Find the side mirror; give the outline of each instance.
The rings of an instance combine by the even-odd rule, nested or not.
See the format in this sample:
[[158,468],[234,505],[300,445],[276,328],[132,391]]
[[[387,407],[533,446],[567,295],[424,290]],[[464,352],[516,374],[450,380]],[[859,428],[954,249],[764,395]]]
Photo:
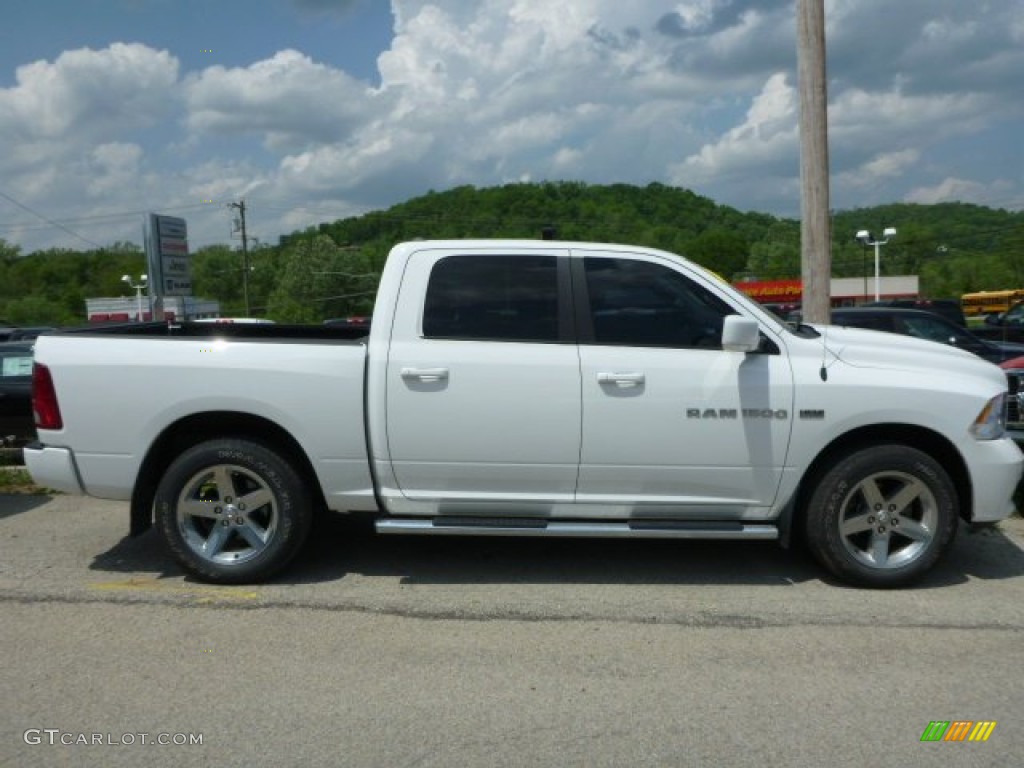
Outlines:
[[756,320],[739,315],[729,315],[724,318],[722,336],[722,346],[723,350],[747,353],[755,351],[759,348],[760,340],[760,326]]
[[1000,314],[987,314],[984,319],[984,323],[987,325],[999,325],[1002,315]]

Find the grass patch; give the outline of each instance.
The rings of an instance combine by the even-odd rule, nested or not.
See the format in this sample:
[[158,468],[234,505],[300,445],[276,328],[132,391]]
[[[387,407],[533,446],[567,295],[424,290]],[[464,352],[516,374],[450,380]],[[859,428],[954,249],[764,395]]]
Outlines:
[[39,495],[49,493],[47,489],[35,485],[28,471],[22,467],[0,466],[0,494],[30,494]]

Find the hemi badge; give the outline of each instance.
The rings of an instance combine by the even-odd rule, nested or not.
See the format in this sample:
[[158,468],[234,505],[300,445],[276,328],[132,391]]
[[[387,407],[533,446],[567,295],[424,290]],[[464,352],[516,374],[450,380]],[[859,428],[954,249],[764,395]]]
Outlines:
[[825,418],[825,410],[799,410],[799,419],[822,420]]

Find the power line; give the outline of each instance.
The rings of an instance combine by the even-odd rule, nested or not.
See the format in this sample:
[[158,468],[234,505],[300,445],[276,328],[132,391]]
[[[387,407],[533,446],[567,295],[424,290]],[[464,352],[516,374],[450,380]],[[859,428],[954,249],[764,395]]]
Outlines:
[[[142,215],[146,215],[154,210],[167,211],[165,212],[191,210],[209,207],[210,203],[196,204],[170,207],[164,206],[158,206],[145,210],[138,210],[98,214],[87,216],[61,219],[64,223],[71,224],[106,221],[123,218],[128,218]],[[20,229],[30,231],[42,230],[48,228],[39,225],[29,226],[15,222],[0,222],[0,229]]]
[[96,248],[102,249],[104,247],[88,239],[58,222],[51,219],[16,200],[0,190],[0,196],[9,202],[53,226],[58,228],[70,235]]

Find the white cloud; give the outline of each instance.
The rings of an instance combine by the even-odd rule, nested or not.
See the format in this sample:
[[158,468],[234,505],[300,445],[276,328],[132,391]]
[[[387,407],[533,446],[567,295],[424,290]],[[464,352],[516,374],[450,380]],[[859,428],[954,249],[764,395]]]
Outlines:
[[375,130],[372,126],[350,143],[326,146],[283,158],[279,170],[279,179],[288,189],[305,195],[328,196],[334,193],[368,191],[376,184],[402,184],[402,177],[417,178],[420,164],[429,161],[429,153],[435,141],[430,135],[409,130]]
[[244,162],[227,162],[215,160],[187,169],[180,180],[187,199],[193,202],[199,200],[234,200],[250,194],[270,184],[267,174],[258,168]]
[[[5,150],[0,155],[0,175],[5,192],[54,219],[90,217],[104,211],[132,210],[139,206],[140,192],[146,184],[144,139],[148,131],[178,113],[178,60],[165,51],[157,51],[141,44],[116,43],[102,50],[82,49],[64,52],[54,62],[38,61],[17,68],[14,85],[0,89],[0,140]],[[37,231],[41,223],[18,208],[16,222],[23,222],[30,232]],[[50,232],[44,245],[52,244],[55,235],[64,243],[82,248],[83,240],[68,241],[65,231]],[[86,241],[108,242],[115,239],[87,232]],[[0,231],[0,238],[17,237],[6,231]],[[132,221],[132,236],[137,236],[138,224]],[[139,141],[122,141],[129,136]],[[26,242],[36,245],[30,235]]]
[[783,73],[777,73],[770,76],[748,110],[743,122],[729,130],[715,142],[706,144],[697,152],[671,168],[670,179],[673,183],[688,186],[718,183],[738,175],[752,180],[762,176],[791,175],[796,157],[798,138],[798,111],[797,94]]
[[930,44],[935,44],[944,46],[969,41],[977,34],[977,22],[973,21],[964,23],[952,19],[948,17],[933,19],[924,24],[921,33],[922,40]]
[[839,94],[830,105],[830,124],[833,137],[844,141],[859,140],[868,141],[873,148],[892,142],[894,137],[925,136],[927,140],[975,131],[985,124],[987,111],[994,106],[992,98],[981,94],[961,93],[910,95],[903,93],[898,84],[889,90],[871,92],[856,88],[849,89]]
[[557,150],[552,159],[553,164],[556,168],[568,171],[572,173],[578,172],[580,168],[580,162],[583,156],[581,151],[570,147],[562,147]]
[[692,1],[679,3],[674,9],[678,17],[681,28],[689,32],[697,31],[707,27],[712,21],[715,4],[714,0],[690,0]]
[[15,72],[16,83],[12,88],[0,89],[0,136],[6,141],[65,141],[78,142],[84,139],[122,134],[130,130],[148,126],[175,111],[175,87],[178,75],[178,61],[166,51],[157,51],[140,44],[115,43],[103,50],[81,49],[64,52],[53,62],[39,61],[19,67]]
[[920,160],[920,151],[916,149],[898,151],[878,154],[862,165],[858,167],[837,175],[836,181],[841,184],[847,184],[858,187],[872,186],[883,180],[898,177],[914,167]]
[[356,126],[365,120],[366,114],[372,107],[369,88],[340,71],[314,62],[307,56],[293,50],[284,50],[267,59],[242,68],[211,67],[188,79],[185,85],[188,127],[196,133],[229,135],[256,134],[264,137],[267,146],[273,149],[289,149],[341,140]]
[[984,205],[998,205],[998,201],[1015,188],[1013,182],[1003,179],[987,184],[964,179],[949,177],[936,185],[915,187],[903,197],[905,202],[924,204],[931,204],[954,201],[969,202]]
[[[518,179],[680,184],[727,204],[794,216],[799,209],[799,148],[795,34],[792,0],[577,0],[571,3],[526,0],[392,0],[394,34],[389,48],[379,54],[376,86],[353,77],[319,54],[316,61],[296,44],[260,60],[180,74],[176,57],[137,43],[117,43],[101,50],[81,49],[17,68],[12,86],[0,89],[1,186],[56,218],[250,198],[254,224],[265,237],[324,219],[392,204],[417,194],[458,184],[490,185]],[[882,2],[829,1],[830,141],[834,200],[839,206],[968,195],[1021,199],[1021,181],[995,182],[1021,163],[1020,141],[1001,141],[1019,125],[1024,105],[1017,96],[1024,22],[1005,4],[966,5],[915,0],[884,6],[886,25],[877,27]],[[188,214],[197,241],[222,238],[227,217],[222,207]],[[346,10],[349,0],[293,0],[301,7]],[[87,233],[102,242],[127,236],[110,224]],[[133,239],[139,224],[129,219],[122,229]],[[0,224],[10,217],[0,201]]]
[[89,159],[87,172],[90,177],[87,188],[87,194],[94,198],[112,195],[118,196],[123,189],[131,189],[134,185],[139,173],[140,162],[143,152],[138,144],[113,142],[100,145],[93,150]]
[[357,206],[345,200],[324,199],[319,201],[315,207],[300,205],[292,208],[280,218],[280,223],[286,232],[303,230],[309,227],[317,225],[325,221],[330,221],[363,214],[367,209]]

